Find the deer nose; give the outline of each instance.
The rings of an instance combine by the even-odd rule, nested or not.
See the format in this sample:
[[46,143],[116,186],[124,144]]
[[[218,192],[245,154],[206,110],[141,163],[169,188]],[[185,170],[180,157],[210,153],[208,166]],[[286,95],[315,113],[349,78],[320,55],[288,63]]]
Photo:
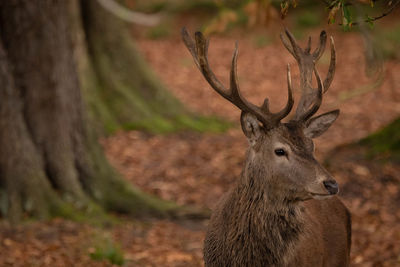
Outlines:
[[328,192],[332,195],[337,194],[339,190],[339,187],[336,181],[332,180],[327,180],[329,181],[324,181],[323,183]]

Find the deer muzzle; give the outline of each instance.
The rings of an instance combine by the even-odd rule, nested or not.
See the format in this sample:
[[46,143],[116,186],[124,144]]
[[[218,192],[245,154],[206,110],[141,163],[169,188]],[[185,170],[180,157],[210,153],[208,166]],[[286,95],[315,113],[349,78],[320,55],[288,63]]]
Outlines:
[[339,191],[339,187],[336,181],[334,180],[328,180],[323,182],[325,189],[328,191],[330,195],[334,195],[338,193]]

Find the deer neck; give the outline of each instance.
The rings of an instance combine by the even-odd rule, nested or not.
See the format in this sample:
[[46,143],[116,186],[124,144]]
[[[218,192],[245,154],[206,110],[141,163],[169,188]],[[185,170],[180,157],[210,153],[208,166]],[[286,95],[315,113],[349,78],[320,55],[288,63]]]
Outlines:
[[251,243],[254,250],[262,248],[266,254],[261,251],[260,254],[266,255],[267,259],[262,259],[272,265],[278,265],[282,264],[293,257],[297,241],[304,230],[303,209],[302,202],[289,201],[285,198],[272,191],[277,189],[262,182],[270,179],[259,179],[263,176],[269,175],[263,169],[259,169],[250,168],[243,171],[242,176],[234,191],[233,198],[237,198],[230,204],[234,206],[235,213],[233,217],[240,220],[235,231],[239,233],[246,233],[248,239],[246,243]]

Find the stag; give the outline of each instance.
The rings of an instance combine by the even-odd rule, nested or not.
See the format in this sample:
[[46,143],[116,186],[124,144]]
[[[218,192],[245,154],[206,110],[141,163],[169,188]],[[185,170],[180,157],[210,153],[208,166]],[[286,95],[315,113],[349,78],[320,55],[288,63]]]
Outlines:
[[[242,129],[249,142],[245,165],[241,175],[234,187],[223,196],[214,210],[209,223],[204,245],[204,259],[207,266],[348,266],[351,241],[351,224],[350,213],[341,201],[335,196],[339,190],[338,184],[328,172],[313,156],[314,146],[312,139],[319,136],[326,131],[339,115],[339,110],[334,110],[314,117],[321,104],[323,95],[329,88],[334,76],[336,60],[333,38],[330,38],[331,60],[326,79],[322,82],[315,64],[324,52],[327,38],[326,32],[322,30],[317,48],[311,54],[311,37],[304,49],[300,47],[291,33],[287,30],[281,34],[281,39],[285,47],[296,60],[300,71],[300,86],[302,94],[294,116],[287,122],[281,122],[290,112],[293,106],[292,86],[290,66],[287,66],[287,76],[288,98],[286,105],[281,111],[274,113],[270,111],[267,97],[261,106],[250,103],[240,93],[237,74],[237,65],[238,47],[237,42],[233,55],[230,74],[230,89],[225,88],[210,68],[207,57],[208,41],[200,32],[196,32],[194,41],[184,27],[182,31],[182,39],[193,57],[195,63],[207,81],[216,92],[242,110],[240,120]],[[317,89],[312,86],[312,76],[316,77]]]

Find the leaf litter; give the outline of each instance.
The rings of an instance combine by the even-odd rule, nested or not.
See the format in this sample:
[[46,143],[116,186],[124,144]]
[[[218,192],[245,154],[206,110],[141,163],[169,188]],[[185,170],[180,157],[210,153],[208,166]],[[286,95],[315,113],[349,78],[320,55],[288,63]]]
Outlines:
[[[110,162],[127,180],[144,191],[181,204],[189,204],[212,209],[220,197],[239,176],[243,165],[247,143],[238,125],[239,111],[210,88],[192,62],[189,54],[177,36],[157,41],[139,38],[138,44],[151,66],[173,93],[193,111],[206,115],[217,115],[235,123],[234,127],[224,134],[183,133],[155,136],[135,131],[118,133],[101,141]],[[400,115],[400,65],[398,61],[385,62],[383,86],[341,102],[337,100],[342,94],[372,83],[364,73],[364,60],[360,37],[355,34],[334,32],[338,61],[335,78],[323,101],[321,112],[336,108],[341,108],[341,116],[328,132],[316,141],[316,157],[324,161],[341,186],[341,197],[352,213],[353,219],[352,266],[400,266],[400,167],[393,163],[380,164],[366,160],[358,147],[334,149],[341,145],[356,141],[390,122]],[[48,222],[33,222],[13,227],[4,222],[0,228],[0,266],[112,266],[108,260],[94,261],[89,256],[94,250],[93,237],[105,232],[122,248],[125,266],[202,266],[202,246],[207,222],[180,223],[166,220],[156,220],[143,222],[121,217],[124,222],[101,230],[88,225],[56,218]],[[272,110],[278,110],[286,101],[285,63],[292,63],[293,84],[298,83],[298,71],[295,62],[279,42],[263,47],[256,47],[245,37],[226,37],[216,36],[211,39],[209,55],[210,64],[223,83],[227,84],[231,57],[235,40],[239,39],[238,73],[243,94],[253,103],[260,104],[267,95],[270,100]],[[321,57],[318,67],[322,76],[328,70],[329,55]],[[314,31],[311,36],[317,36],[319,31]]]

